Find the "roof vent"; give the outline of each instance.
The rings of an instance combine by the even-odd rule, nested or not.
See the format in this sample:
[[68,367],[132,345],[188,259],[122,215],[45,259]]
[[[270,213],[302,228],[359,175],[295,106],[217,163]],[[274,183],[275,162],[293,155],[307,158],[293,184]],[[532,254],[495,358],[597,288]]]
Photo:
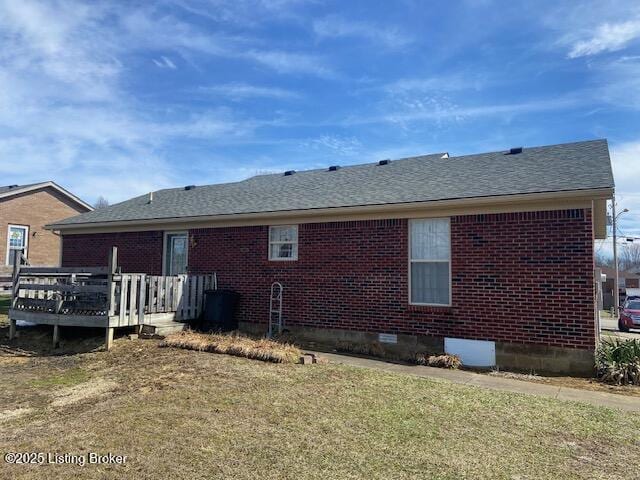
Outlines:
[[523,149],[523,147],[514,147],[509,150],[509,154],[512,155],[518,154],[522,153]]
[[153,192],[149,192],[148,198],[148,202],[146,203],[151,204],[153,201]]
[[15,184],[13,185],[9,185],[8,188],[15,188],[19,186],[20,185]]
[[328,171],[336,171],[341,168],[339,167],[341,166],[336,165],[331,165],[333,166],[329,166]]
[[391,160],[389,159],[383,159],[385,160],[380,160],[378,163],[379,166],[387,165],[391,163]]
[[196,188],[196,186],[194,185],[188,185],[184,187],[184,190],[192,190]]
[[284,172],[284,176],[290,176],[294,174],[295,172],[296,174],[295,170],[289,170]]

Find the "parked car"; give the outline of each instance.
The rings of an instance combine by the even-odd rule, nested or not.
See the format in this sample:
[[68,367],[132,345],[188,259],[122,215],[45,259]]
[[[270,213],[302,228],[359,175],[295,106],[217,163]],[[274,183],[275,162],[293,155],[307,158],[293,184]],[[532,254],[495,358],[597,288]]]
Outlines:
[[628,332],[630,328],[640,328],[640,299],[636,298],[631,299],[627,299],[620,313],[618,325],[621,332]]

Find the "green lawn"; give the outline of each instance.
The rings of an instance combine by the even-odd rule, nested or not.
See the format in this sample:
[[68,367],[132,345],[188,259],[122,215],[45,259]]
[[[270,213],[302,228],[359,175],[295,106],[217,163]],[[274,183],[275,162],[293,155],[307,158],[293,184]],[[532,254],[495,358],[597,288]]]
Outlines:
[[[121,339],[111,352],[93,352],[73,355],[22,357],[8,355],[6,341],[0,355],[3,387],[0,391],[0,452],[114,453],[128,456],[125,466],[89,466],[53,465],[46,467],[0,463],[0,478],[25,479],[44,478],[167,478],[174,479],[215,478],[306,479],[310,478],[371,479],[408,478],[424,479],[497,478],[521,479],[636,478],[640,467],[640,416],[586,405],[481,389],[401,375],[334,365],[282,365],[194,351],[158,348],[156,340],[132,341]],[[18,342],[28,342],[24,334]]]
[[0,295],[0,315],[6,315],[7,311],[8,311],[10,303],[11,303],[11,297],[6,295]]
[[11,297],[4,295],[0,295],[0,327],[4,327],[4,326],[8,325],[8,319],[7,314],[9,307],[11,303]]

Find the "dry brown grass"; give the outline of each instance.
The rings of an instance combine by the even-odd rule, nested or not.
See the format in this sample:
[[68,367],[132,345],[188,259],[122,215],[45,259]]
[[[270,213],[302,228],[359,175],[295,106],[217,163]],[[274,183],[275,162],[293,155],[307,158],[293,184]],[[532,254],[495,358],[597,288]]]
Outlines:
[[[1,380],[0,403],[0,452],[109,453],[128,456],[126,465],[11,465],[0,459],[0,479],[25,480],[109,479],[238,480],[413,479],[637,479],[640,468],[640,415],[571,402],[490,390],[377,370],[330,364],[308,366],[259,362],[233,356],[171,348],[159,348],[157,340],[128,340],[119,336],[112,350],[69,355],[33,355],[18,363],[0,351]],[[56,400],[81,386],[90,389],[101,382],[118,385],[112,390],[60,405]],[[26,345],[36,332],[25,328],[21,341]],[[0,327],[0,342],[13,349],[13,343],[2,342],[7,330]]]
[[415,363],[419,365],[424,365],[432,367],[455,369],[457,369],[462,365],[461,361],[459,357],[455,355],[441,354],[443,355],[430,355],[421,353],[417,353],[415,357]]
[[170,335],[159,345],[163,347],[173,347],[201,351],[225,354],[276,363],[298,363],[303,352],[293,345],[265,339],[254,339],[238,334],[206,334],[187,331]]
[[363,355],[377,357],[385,357],[387,353],[384,348],[379,342],[363,343],[358,343],[346,341],[339,341],[336,345],[336,351],[344,353],[349,353],[359,355]]

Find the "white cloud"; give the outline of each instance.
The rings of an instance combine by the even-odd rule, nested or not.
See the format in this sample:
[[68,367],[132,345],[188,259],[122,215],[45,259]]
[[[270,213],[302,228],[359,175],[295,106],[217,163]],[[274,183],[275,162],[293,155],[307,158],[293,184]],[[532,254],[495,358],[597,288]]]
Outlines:
[[[114,57],[108,40],[99,34],[99,21],[106,12],[99,7],[92,8],[70,1],[60,2],[54,6],[30,1],[13,2],[6,0],[0,3],[0,37],[3,41],[3,46],[0,56],[6,81],[11,74],[19,73],[26,78],[46,76],[50,81],[59,82],[73,87],[74,95],[99,100],[110,97],[113,93],[113,82],[121,70],[121,64]],[[56,90],[57,85],[53,85],[49,90]],[[40,90],[35,90],[32,94],[38,95]]]
[[384,104],[385,113],[375,115],[355,115],[348,117],[338,124],[347,126],[383,123],[390,123],[402,126],[415,122],[431,121],[437,123],[466,120],[471,118],[499,116],[504,120],[515,116],[533,113],[565,109],[579,105],[583,101],[577,96],[571,96],[537,100],[516,103],[472,105],[464,106],[453,102],[446,97],[438,96],[407,96],[393,98],[391,106]]
[[188,0],[172,0],[171,3],[194,15],[200,16],[209,20],[248,27],[259,27],[267,21],[297,20],[299,16],[296,11],[296,7],[316,2],[313,0]]
[[[384,86],[383,89],[392,94],[400,94],[420,92],[449,92],[467,90],[480,90],[489,82],[485,75],[480,75],[472,73],[464,73],[466,74],[446,75],[442,74],[437,76],[414,78],[416,77],[402,78]],[[496,80],[491,80],[494,84]]]
[[299,98],[301,96],[297,93],[283,88],[261,86],[238,82],[233,83],[205,86],[200,87],[198,91],[207,94],[218,95],[230,98],[234,100],[242,100],[248,98],[253,98],[262,97],[266,98],[287,99]]
[[314,55],[295,53],[277,50],[261,50],[253,49],[242,53],[237,53],[240,57],[251,59],[280,73],[291,73],[312,74],[321,77],[332,77],[336,75],[333,69],[326,65],[322,59]]
[[[89,201],[101,194],[113,202],[175,183],[182,175],[165,156],[167,147],[178,139],[204,139],[212,143],[233,141],[252,136],[257,123],[225,109],[212,109],[187,114],[173,109],[170,115],[143,104],[120,85],[131,67],[130,58],[144,49],[171,51],[189,49],[212,55],[231,53],[220,46],[219,38],[198,33],[190,26],[165,15],[154,22],[154,11],[144,12],[118,7],[103,7],[64,0],[53,3],[0,1],[0,40],[4,43],[0,53],[0,175],[8,183],[26,183],[49,179],[56,180]],[[176,65],[167,54],[153,60],[158,67],[173,69]]]
[[119,22],[123,38],[122,43],[137,49],[160,49],[166,51],[174,51],[184,55],[193,52],[233,59],[240,59],[261,65],[283,74],[305,74],[326,77],[334,76],[333,69],[326,64],[325,60],[315,55],[274,49],[256,48],[252,45],[257,42],[250,38],[222,33],[217,29],[204,31],[192,25],[170,16],[158,16],[146,10],[138,9],[121,15]]
[[592,36],[589,38],[577,41],[573,44],[568,56],[572,58],[594,55],[603,52],[608,52],[620,50],[626,47],[632,41],[640,38],[640,19],[636,19],[617,23],[604,23],[598,26]]
[[152,59],[153,63],[158,67],[164,69],[168,68],[169,69],[175,70],[177,68],[175,64],[169,58],[165,56],[161,56],[160,59]]
[[362,153],[363,147],[362,143],[355,137],[347,137],[332,135],[321,135],[321,136],[303,141],[301,145],[304,148],[310,148],[316,150],[328,150],[335,154],[342,156],[354,156]]
[[620,221],[620,229],[623,234],[640,236],[640,193],[638,187],[640,184],[640,140],[614,145],[611,149],[611,155],[616,185],[616,194],[618,212],[625,208],[629,209],[629,213],[621,216]]
[[401,32],[398,28],[394,28],[361,21],[351,21],[335,15],[331,15],[317,20],[313,22],[313,29],[315,34],[321,38],[358,37],[389,48],[396,48],[405,46],[414,40],[405,33]]

